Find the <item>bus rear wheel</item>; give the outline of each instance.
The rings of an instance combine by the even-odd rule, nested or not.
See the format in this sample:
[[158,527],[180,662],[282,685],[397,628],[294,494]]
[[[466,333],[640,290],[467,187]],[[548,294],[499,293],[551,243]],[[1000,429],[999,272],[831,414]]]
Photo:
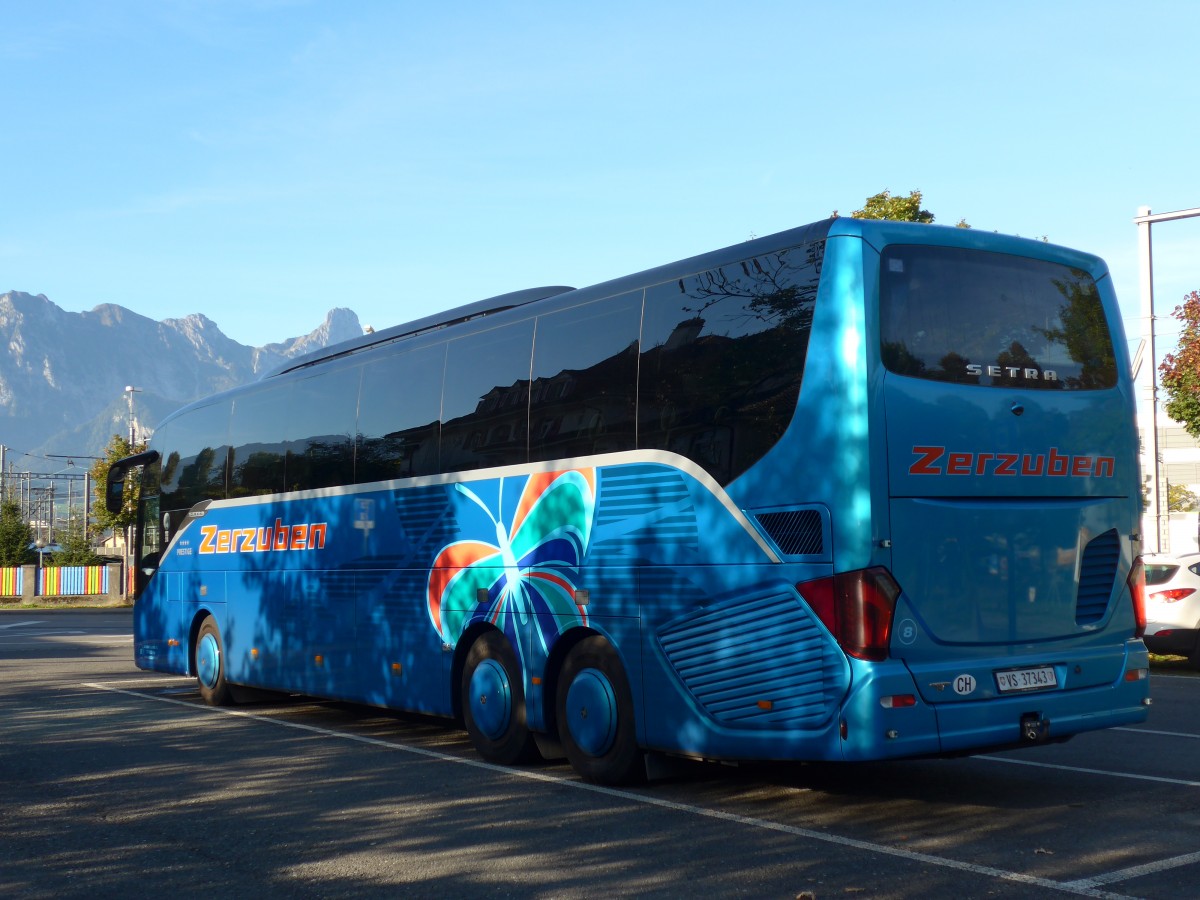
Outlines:
[[195,668],[200,694],[207,704],[215,706],[229,705],[232,701],[231,687],[226,680],[223,647],[219,630],[214,619],[210,616],[202,623],[197,636],[195,655]]
[[643,754],[637,744],[632,697],[628,681],[618,655],[606,639],[594,635],[584,639],[569,652],[559,677],[556,698],[556,715],[560,740],[573,767],[585,780],[608,785],[627,784],[644,778]]
[[481,756],[490,762],[507,765],[526,761],[534,757],[536,750],[534,739],[527,725],[522,675],[515,653],[507,639],[500,632],[490,631],[480,636],[471,647],[464,665],[461,682],[462,707],[465,726],[474,746]]

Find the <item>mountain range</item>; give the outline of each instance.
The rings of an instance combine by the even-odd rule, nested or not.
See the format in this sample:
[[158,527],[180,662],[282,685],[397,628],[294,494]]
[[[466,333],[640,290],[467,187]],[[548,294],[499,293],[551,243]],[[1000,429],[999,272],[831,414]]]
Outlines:
[[99,456],[113,434],[128,435],[130,426],[128,386],[133,386],[133,426],[140,441],[171,411],[192,400],[251,381],[290,358],[363,334],[357,314],[346,308],[331,309],[324,322],[308,334],[259,347],[244,346],[225,336],[214,322],[201,314],[156,321],[114,304],[102,304],[87,312],[67,312],[42,295],[11,291],[0,296],[0,337],[7,351],[0,355],[0,443],[9,448],[9,460],[18,468],[43,469],[42,460],[17,461],[21,454]]

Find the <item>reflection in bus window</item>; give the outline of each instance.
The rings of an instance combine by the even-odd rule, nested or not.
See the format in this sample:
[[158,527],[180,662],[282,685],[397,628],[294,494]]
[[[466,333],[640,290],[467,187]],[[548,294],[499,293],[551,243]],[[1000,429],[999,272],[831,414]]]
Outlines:
[[880,300],[883,362],[892,373],[957,383],[1055,390],[1086,390],[1113,387],[1117,378],[1113,347],[1096,285],[1088,273],[1052,262],[970,249],[904,245],[889,247],[882,256]]
[[776,443],[791,420],[798,397],[815,304],[824,243],[815,243],[749,259],[648,289],[643,329],[638,440],[639,447],[669,450],[693,459],[725,485],[743,472]]
[[467,470],[491,466],[520,464],[527,461],[528,406],[530,366],[534,321],[528,320],[475,334],[449,342],[442,411],[441,471]]
[[387,352],[364,365],[362,371],[361,394],[358,406],[357,443],[354,480],[359,483],[432,474],[439,472],[439,426],[445,347],[444,343],[409,350],[402,344],[387,348]]
[[231,464],[229,475],[229,497],[240,497],[278,493],[285,489],[284,466],[284,438],[292,408],[292,384],[285,384],[277,386],[269,386],[260,392],[238,395],[234,401],[230,430]]
[[186,509],[203,500],[224,499],[226,494],[226,474],[229,452],[228,440],[231,400],[225,398],[165,423],[156,433],[154,440],[162,455],[161,504],[164,510]]
[[353,482],[354,444],[358,399],[360,367],[329,371],[295,382],[285,427],[288,440],[286,444],[285,473],[288,490],[307,490],[347,484]]
[[638,332],[640,323],[642,291],[619,298],[611,298],[539,317],[534,348],[530,448],[531,461],[566,458],[633,449],[635,442],[635,426]]

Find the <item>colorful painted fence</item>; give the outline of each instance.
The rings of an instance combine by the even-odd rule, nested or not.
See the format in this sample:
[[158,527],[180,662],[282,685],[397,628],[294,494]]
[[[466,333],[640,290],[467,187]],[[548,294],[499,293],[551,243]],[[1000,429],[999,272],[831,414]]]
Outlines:
[[72,596],[108,594],[108,572],[106,566],[70,567],[43,567],[39,572],[39,587],[38,592],[40,596]]
[[0,571],[0,597],[15,597],[22,596],[24,585],[24,572],[22,567],[2,567]]
[[47,597],[121,595],[122,587],[119,565],[76,567],[48,567],[40,568],[30,565],[0,568],[0,597],[18,597],[31,598],[35,596]]

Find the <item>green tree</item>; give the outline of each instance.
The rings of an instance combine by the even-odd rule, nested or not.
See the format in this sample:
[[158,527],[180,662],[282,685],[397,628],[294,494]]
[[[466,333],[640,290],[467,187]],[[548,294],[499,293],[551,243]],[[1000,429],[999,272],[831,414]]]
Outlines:
[[[921,207],[923,193],[918,190],[911,191],[907,197],[893,196],[888,189],[867,198],[864,207],[852,213],[851,218],[914,222],[931,225],[936,219],[933,213]],[[971,227],[961,218],[955,227],[966,228]]]
[[31,561],[31,554],[29,547],[33,540],[32,530],[28,522],[23,519],[19,502],[15,498],[4,497],[0,504],[0,566],[15,566]]
[[1195,511],[1200,505],[1200,499],[1184,485],[1168,484],[1168,512],[1186,512]]
[[1182,424],[1193,437],[1200,439],[1200,291],[1192,291],[1171,314],[1182,324],[1178,348],[1175,352],[1166,355],[1160,367],[1161,382],[1168,398],[1164,408],[1169,416]]
[[146,450],[145,442],[132,446],[125,437],[114,434],[105,449],[103,458],[96,461],[90,469],[96,496],[92,509],[95,531],[100,532],[110,528],[120,530],[136,524],[136,501],[141,478],[141,467],[128,472],[124,487],[124,501],[122,509],[116,514],[108,512],[105,502],[105,493],[108,471],[115,461]]
[[98,565],[103,561],[93,552],[83,511],[80,507],[70,511],[67,527],[56,534],[56,540],[62,551],[45,555],[45,564],[49,566],[81,566]]

